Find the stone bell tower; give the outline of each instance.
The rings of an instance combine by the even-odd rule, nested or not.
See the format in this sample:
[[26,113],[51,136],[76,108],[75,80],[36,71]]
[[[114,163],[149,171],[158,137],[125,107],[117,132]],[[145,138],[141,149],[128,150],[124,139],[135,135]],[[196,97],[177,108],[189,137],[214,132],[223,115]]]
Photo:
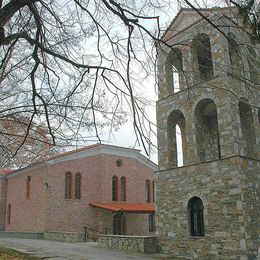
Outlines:
[[172,254],[175,259],[256,259],[260,249],[260,181],[260,78],[259,74],[260,54],[260,46],[252,42],[244,30],[236,9],[232,8],[201,9],[201,13],[216,25],[213,26],[196,12],[190,9],[181,9],[161,39],[167,43],[158,45],[158,73],[159,99],[157,103],[157,112],[159,159],[159,170],[156,175],[157,219],[157,232],[162,252]]

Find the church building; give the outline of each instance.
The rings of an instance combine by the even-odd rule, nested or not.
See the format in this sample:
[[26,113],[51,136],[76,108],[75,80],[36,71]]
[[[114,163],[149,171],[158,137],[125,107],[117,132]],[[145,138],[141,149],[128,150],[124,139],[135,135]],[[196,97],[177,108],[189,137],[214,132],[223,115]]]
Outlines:
[[213,8],[199,10],[200,13],[190,9],[181,9],[162,37],[162,43],[157,45],[158,53],[158,71],[159,99],[157,103],[158,142],[159,158],[159,170],[155,175],[156,191],[156,231],[162,252],[171,254],[174,259],[217,259],[222,260],[227,259],[256,260],[260,249],[260,112],[260,93],[259,76],[260,46],[252,41],[235,8]]
[[89,238],[96,238],[100,234],[148,235],[154,233],[154,188],[153,175],[158,166],[141,154],[139,150],[108,145],[95,144],[76,150],[57,155],[19,170],[14,171],[0,170],[0,227],[7,235],[13,233],[17,235],[23,233],[23,237],[29,237],[34,233],[42,234],[43,238],[70,241],[77,241],[84,240],[85,231]]

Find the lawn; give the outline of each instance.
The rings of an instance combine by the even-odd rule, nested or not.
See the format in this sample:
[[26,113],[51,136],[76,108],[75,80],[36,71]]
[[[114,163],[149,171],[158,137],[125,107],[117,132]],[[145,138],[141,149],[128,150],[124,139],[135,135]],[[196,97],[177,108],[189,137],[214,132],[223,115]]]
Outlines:
[[43,258],[28,255],[28,254],[23,253],[16,251],[15,250],[3,247],[0,247],[0,260],[39,260]]

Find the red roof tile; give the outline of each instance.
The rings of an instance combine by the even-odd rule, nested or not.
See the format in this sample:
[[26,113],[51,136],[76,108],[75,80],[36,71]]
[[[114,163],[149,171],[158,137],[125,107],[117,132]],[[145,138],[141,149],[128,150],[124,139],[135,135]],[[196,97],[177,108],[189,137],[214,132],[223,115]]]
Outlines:
[[0,175],[6,175],[11,173],[15,171],[14,169],[0,169]]
[[101,144],[94,144],[92,145],[86,146],[84,147],[69,151],[62,153],[52,156],[47,157],[44,159],[48,160],[46,161],[51,160],[67,156],[68,155],[69,155],[81,152],[82,151],[84,151],[98,146]]
[[47,161],[59,158],[64,157],[68,155],[74,154],[94,148],[101,146],[110,147],[114,147],[122,149],[132,150],[136,151],[140,151],[140,150],[133,148],[122,147],[118,146],[105,144],[100,144],[99,143],[90,145],[84,147],[69,151],[59,154],[45,158]]
[[102,203],[94,202],[90,202],[89,205],[94,207],[103,209],[108,210],[114,212],[120,212],[120,211],[132,213],[154,213],[155,211],[154,204],[150,203],[132,203],[120,202]]

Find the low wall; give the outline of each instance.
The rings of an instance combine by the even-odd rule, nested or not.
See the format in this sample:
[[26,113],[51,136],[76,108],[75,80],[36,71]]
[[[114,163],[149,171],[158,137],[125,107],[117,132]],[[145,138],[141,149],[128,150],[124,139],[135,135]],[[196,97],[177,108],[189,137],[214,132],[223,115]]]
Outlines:
[[68,242],[81,242],[85,241],[85,235],[83,233],[69,232],[50,231],[49,231],[44,233],[44,239],[49,240],[61,241]]
[[43,239],[44,236],[43,233],[29,232],[16,232],[6,231],[2,231],[1,233],[0,231],[0,236],[1,238],[6,237],[8,237],[23,238],[28,239]]
[[99,245],[100,247],[111,248],[129,251],[147,253],[157,253],[158,251],[158,245],[157,238],[153,236],[137,236],[115,235],[100,235],[99,238]]

